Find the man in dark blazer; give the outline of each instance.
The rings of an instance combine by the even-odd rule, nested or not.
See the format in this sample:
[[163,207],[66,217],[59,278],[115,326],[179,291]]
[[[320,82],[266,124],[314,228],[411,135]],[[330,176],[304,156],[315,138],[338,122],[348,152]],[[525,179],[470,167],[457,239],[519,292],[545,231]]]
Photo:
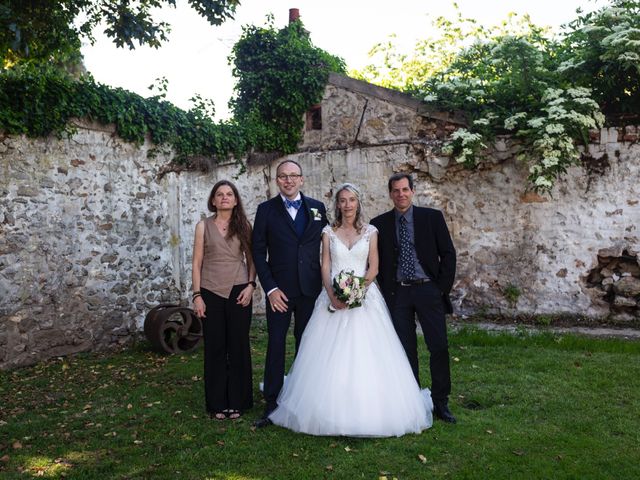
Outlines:
[[268,416],[277,406],[277,398],[283,384],[285,364],[285,353],[286,335],[294,313],[294,331],[296,354],[304,331],[312,312],[316,299],[322,289],[320,266],[320,247],[322,230],[327,223],[324,203],[303,195],[300,190],[304,182],[301,166],[296,161],[286,160],[279,164],[276,170],[276,182],[281,194],[258,205],[254,224],[252,240],[253,259],[258,276],[266,295],[266,310],[268,338],[263,390],[266,406],[263,417],[256,422],[256,427],[264,427],[271,423]]
[[415,377],[419,384],[416,325],[415,320],[416,315],[420,323],[427,347],[430,353],[431,391],[435,416],[446,422],[455,423],[456,419],[449,410],[448,399],[451,389],[449,358],[445,313],[452,313],[452,307],[449,296],[454,280],[456,265],[456,254],[442,211],[414,206],[412,202],[414,191],[413,179],[410,174],[401,173],[391,176],[388,183],[389,194],[395,208],[375,218],[370,222],[378,229],[379,271],[377,280],[390,311],[395,328],[407,355]]

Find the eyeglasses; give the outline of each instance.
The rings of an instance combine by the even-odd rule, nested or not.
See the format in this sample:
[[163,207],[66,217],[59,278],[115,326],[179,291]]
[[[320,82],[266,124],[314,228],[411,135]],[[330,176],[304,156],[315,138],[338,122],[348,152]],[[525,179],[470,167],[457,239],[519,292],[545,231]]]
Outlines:
[[284,174],[278,174],[277,177],[277,179],[282,180],[280,181],[290,180],[294,181],[297,180],[303,176],[300,174],[288,174],[290,175]]

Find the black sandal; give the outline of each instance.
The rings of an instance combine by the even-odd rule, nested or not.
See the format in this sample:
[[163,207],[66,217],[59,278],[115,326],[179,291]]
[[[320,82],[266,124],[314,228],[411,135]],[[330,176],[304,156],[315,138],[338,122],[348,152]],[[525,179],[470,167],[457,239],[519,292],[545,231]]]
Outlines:
[[227,414],[223,411],[221,412],[213,412],[209,413],[209,417],[212,419],[214,419],[220,421],[224,420],[227,418]]
[[229,409],[227,414],[227,418],[234,420],[235,420],[241,417],[241,413],[239,410]]

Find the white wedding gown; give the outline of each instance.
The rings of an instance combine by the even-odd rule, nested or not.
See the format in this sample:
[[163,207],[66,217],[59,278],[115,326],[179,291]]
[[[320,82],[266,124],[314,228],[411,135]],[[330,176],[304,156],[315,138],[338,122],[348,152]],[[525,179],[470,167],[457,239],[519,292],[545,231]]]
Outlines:
[[[361,307],[334,312],[328,312],[329,298],[324,289],[317,299],[313,313],[303,335],[298,353],[278,398],[278,406],[269,417],[275,424],[299,432],[315,435],[327,435],[365,437],[401,436],[407,433],[418,433],[432,425],[432,404],[429,391],[420,389],[414,377],[405,353],[392,324],[388,309],[376,284],[371,284]],[[369,224],[361,238],[349,250],[328,226],[322,232],[330,238],[331,268],[332,278],[343,269],[354,270],[356,275],[363,276],[366,270],[371,235],[378,231]]]

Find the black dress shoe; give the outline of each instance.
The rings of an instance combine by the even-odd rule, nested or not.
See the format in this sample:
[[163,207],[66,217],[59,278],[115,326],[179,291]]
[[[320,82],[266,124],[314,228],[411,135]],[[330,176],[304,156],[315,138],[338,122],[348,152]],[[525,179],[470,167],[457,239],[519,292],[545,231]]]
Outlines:
[[434,403],[434,408],[433,412],[435,417],[447,423],[452,423],[454,424],[458,422],[449,409],[447,403]]
[[253,425],[257,428],[263,428],[271,425],[274,423],[267,417],[269,416],[265,416],[255,421]]

